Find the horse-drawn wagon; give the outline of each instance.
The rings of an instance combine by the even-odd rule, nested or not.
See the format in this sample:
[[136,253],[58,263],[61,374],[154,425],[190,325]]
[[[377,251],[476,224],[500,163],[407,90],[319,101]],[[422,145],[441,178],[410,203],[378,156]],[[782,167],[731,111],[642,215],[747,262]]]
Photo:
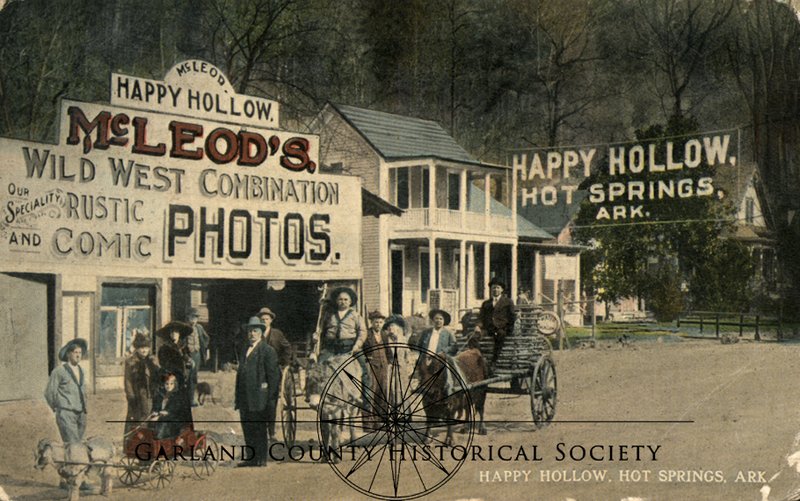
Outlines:
[[[552,357],[552,345],[549,338],[557,333],[561,326],[558,316],[533,305],[520,305],[517,310],[517,321],[512,334],[508,336],[496,360],[492,360],[494,349],[494,340],[488,336],[481,337],[479,341],[480,350],[489,364],[495,367],[494,373],[487,379],[467,383],[467,389],[485,388],[487,393],[516,394],[529,394],[532,418],[537,427],[542,427],[551,421],[555,416],[557,397],[557,378],[555,364]],[[463,347],[476,327],[478,316],[477,310],[470,310],[462,318],[463,333],[458,339]],[[509,383],[508,387],[502,384]]]

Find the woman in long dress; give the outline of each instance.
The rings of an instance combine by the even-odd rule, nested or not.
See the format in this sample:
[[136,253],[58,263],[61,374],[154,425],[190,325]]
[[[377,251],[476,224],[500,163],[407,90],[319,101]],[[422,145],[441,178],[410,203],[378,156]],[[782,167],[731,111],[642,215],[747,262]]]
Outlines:
[[133,352],[125,359],[124,380],[124,386],[127,403],[127,408],[125,430],[125,436],[142,421],[146,420],[151,413],[153,400],[158,390],[160,381],[160,368],[151,353],[152,345],[152,339],[145,334],[137,333],[133,341]]

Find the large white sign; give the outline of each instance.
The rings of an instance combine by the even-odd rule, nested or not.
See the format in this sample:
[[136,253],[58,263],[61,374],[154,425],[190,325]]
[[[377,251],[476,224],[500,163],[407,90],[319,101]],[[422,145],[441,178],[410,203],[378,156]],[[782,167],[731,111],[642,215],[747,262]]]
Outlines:
[[279,102],[258,97],[237,94],[225,75],[215,66],[205,61],[197,60],[189,60],[179,63],[169,70],[163,81],[154,80],[115,73],[111,74],[111,104],[145,110],[163,112],[247,125],[274,128],[279,127]]
[[58,144],[0,139],[0,264],[1,270],[55,273],[103,270],[104,275],[149,276],[159,269],[172,276],[276,278],[353,278],[361,276],[359,249],[351,243],[360,241],[360,181],[355,177],[318,174],[318,136],[235,125],[105,105],[63,101]]

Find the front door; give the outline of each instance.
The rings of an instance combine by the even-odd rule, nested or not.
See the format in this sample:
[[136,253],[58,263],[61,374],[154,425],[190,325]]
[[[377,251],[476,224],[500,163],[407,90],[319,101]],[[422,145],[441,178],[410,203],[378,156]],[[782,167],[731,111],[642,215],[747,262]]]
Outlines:
[[402,293],[403,289],[403,251],[399,249],[391,250],[391,313],[402,314],[403,312],[403,297]]

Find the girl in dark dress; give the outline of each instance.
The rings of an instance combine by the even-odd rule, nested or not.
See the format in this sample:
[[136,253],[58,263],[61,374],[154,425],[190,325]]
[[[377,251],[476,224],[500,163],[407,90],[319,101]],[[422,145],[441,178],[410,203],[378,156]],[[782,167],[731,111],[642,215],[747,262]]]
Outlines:
[[180,435],[184,428],[192,425],[192,419],[190,403],[187,397],[185,388],[181,388],[175,374],[170,373],[164,376],[163,388],[156,396],[153,406],[152,419],[156,421],[155,434],[156,438],[160,440],[174,438]]

